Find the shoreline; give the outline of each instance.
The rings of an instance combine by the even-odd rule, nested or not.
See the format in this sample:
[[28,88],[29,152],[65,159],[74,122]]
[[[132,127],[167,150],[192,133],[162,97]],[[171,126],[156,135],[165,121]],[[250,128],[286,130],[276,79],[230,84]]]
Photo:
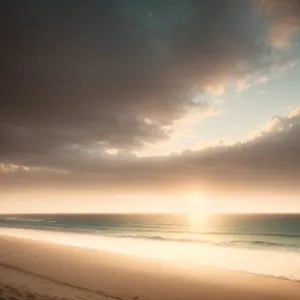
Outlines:
[[147,239],[124,238],[95,234],[87,234],[86,232],[60,231],[45,231],[41,229],[13,228],[5,228],[1,231],[0,235],[32,240],[33,241],[52,243],[59,245],[65,245],[87,249],[91,249],[111,253],[142,257],[142,258],[169,261],[173,263],[188,265],[201,268],[215,268],[219,269],[245,273],[295,282],[300,282],[300,274],[297,266],[300,265],[300,255],[295,252],[275,251],[272,249],[258,249],[239,247],[225,247],[217,245],[190,243],[170,241],[167,242],[159,240]]
[[[212,267],[192,266],[179,263],[129,255],[113,253],[91,249],[86,249],[73,246],[48,243],[13,237],[0,236],[0,270],[7,267],[16,274],[17,282],[22,282],[22,277],[30,276],[48,281],[52,284],[68,286],[79,290],[83,289],[105,299],[117,298],[121,300],[126,299],[160,299],[164,300],[185,299],[254,299],[288,299],[295,300],[300,298],[300,283],[270,277],[235,271],[220,269]],[[35,285],[34,289],[39,290],[39,286]],[[5,279],[0,278],[0,283]]]

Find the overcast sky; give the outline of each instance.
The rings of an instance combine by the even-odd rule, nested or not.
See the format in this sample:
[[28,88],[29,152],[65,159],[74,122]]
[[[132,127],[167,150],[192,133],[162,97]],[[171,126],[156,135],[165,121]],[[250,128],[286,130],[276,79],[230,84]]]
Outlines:
[[189,0],[67,0],[63,1],[17,0],[4,0],[1,4],[1,57],[4,75],[0,82],[1,91],[0,130],[0,212],[183,211],[190,207],[199,211],[241,211],[300,212],[300,0]]

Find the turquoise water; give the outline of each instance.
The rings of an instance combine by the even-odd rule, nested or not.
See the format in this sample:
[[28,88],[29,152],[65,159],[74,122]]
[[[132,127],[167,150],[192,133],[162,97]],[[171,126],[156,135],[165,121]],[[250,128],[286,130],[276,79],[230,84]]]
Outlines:
[[251,215],[213,215],[209,216],[197,215],[144,214],[125,215],[119,214],[96,214],[94,215],[36,215],[0,216],[0,233],[5,234],[30,237],[37,239],[109,251],[148,256],[195,264],[210,265],[295,280],[300,280],[300,215],[265,215],[261,214]]

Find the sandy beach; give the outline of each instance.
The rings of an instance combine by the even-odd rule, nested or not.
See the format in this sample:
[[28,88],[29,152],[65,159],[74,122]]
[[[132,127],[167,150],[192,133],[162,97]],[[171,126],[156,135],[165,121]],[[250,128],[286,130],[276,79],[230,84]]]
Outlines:
[[300,299],[300,284],[295,282],[238,272],[205,267],[196,267],[158,260],[81,248],[22,239],[12,237],[0,236],[0,300],[17,299],[139,299],[162,299],[166,300],[185,299]]

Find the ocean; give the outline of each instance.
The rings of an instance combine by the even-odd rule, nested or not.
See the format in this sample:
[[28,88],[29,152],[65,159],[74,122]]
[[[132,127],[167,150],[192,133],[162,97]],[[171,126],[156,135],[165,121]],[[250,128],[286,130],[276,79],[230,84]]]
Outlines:
[[300,214],[246,214],[206,215],[142,214],[59,214],[55,215],[0,215],[0,235],[8,235],[82,247],[149,257],[189,264],[211,266],[242,271],[296,281],[300,281]]

